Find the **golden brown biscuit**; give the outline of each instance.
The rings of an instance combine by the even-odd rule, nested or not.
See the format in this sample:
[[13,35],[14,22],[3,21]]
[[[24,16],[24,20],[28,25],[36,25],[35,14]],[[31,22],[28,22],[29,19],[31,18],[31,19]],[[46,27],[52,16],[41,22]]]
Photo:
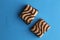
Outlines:
[[50,27],[43,19],[39,19],[39,21],[30,29],[36,36],[40,37],[44,36],[43,35]]
[[20,17],[28,24],[30,24],[36,15],[37,15],[38,11],[36,9],[29,5],[28,4],[22,13],[21,13]]

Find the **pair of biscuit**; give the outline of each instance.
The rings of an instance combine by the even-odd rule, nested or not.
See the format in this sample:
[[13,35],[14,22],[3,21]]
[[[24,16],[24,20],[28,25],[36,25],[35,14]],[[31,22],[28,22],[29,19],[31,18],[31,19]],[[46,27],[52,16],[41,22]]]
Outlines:
[[[34,8],[30,5],[27,5],[23,11],[20,16],[22,19],[22,21],[23,19],[26,24],[30,24],[34,18],[38,13],[38,10]],[[35,24],[30,30],[32,32],[38,37],[42,37],[42,36],[50,27],[43,19],[39,19]]]

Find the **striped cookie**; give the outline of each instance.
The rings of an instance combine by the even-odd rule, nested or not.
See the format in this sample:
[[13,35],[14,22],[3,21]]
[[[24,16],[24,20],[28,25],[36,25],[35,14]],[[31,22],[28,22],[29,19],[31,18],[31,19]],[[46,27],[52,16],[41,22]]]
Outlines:
[[44,36],[43,35],[50,27],[43,19],[39,19],[39,21],[30,29],[36,36],[40,37]]
[[29,5],[28,4],[20,16],[27,24],[30,24],[36,15],[37,15],[38,11],[34,8]]

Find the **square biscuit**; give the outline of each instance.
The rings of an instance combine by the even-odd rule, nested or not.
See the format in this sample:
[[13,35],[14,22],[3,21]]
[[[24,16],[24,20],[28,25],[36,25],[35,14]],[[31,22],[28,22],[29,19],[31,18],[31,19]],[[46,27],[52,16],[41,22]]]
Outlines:
[[45,32],[47,32],[47,31],[50,27],[43,19],[39,19],[35,24],[33,27],[31,27],[30,31],[33,33],[38,37],[42,37]]
[[26,24],[30,24],[34,18],[37,14],[38,13],[37,9],[33,8],[31,5],[27,5],[23,11],[20,15],[20,16],[22,19]]

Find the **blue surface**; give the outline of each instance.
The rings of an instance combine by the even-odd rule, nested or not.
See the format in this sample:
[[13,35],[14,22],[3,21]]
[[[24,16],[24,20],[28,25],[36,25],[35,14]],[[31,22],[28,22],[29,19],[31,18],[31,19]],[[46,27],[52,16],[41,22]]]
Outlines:
[[[0,0],[0,40],[60,40],[60,0]],[[18,12],[22,10],[23,6],[27,5],[25,4],[30,4],[34,7],[39,10],[39,12],[33,21],[30,25],[26,25],[18,16]],[[29,31],[29,28],[33,26],[33,25],[39,18],[43,18],[48,24],[50,24],[51,27],[50,30],[49,30],[44,34],[42,38],[39,38],[34,35],[34,34]]]

